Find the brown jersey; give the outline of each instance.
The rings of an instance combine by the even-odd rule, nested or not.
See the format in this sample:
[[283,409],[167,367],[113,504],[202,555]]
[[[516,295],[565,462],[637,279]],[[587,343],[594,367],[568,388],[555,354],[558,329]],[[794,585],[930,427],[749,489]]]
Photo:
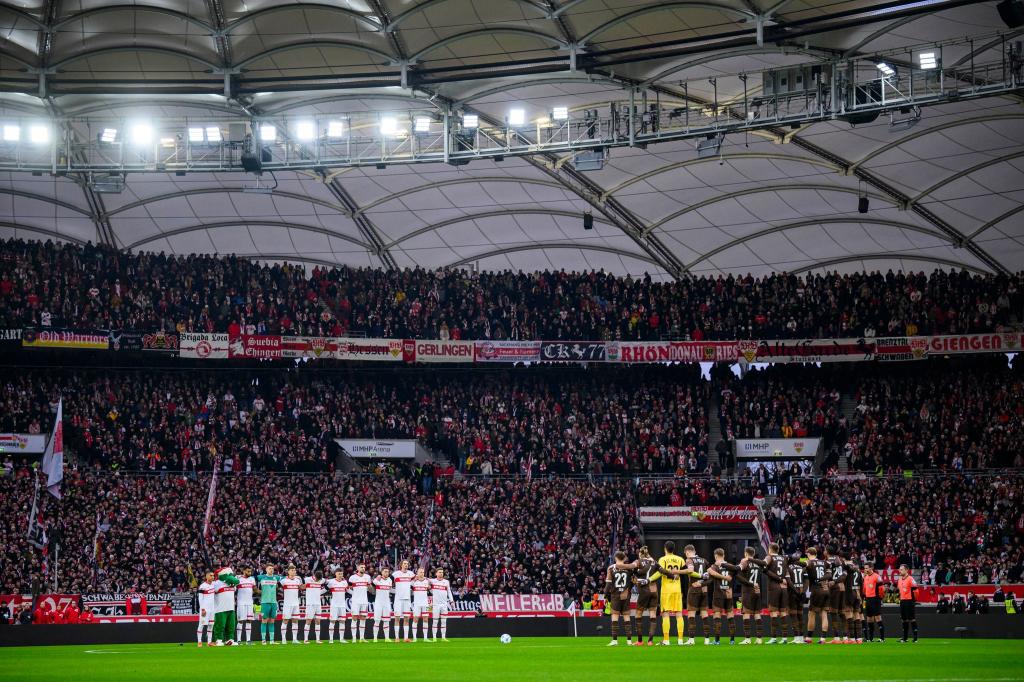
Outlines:
[[726,578],[713,578],[713,588],[715,594],[722,594],[731,589],[733,578],[740,568],[734,565],[723,562],[720,564],[713,564],[711,567],[719,574]]
[[751,559],[747,564],[746,568],[741,567],[737,574],[738,580],[741,584],[743,592],[753,591],[755,585],[759,587],[763,570],[757,560]]
[[700,590],[704,587],[703,581],[706,575],[708,564],[706,560],[698,556],[686,559],[686,568],[697,575],[692,575],[688,576],[689,580],[688,588],[691,590]]
[[653,591],[652,586],[652,579],[656,579],[659,573],[658,566],[656,562],[651,558],[641,558],[637,560],[637,567],[634,574],[638,592],[638,595],[643,596],[649,594]]
[[765,569],[765,576],[769,581],[768,585],[771,587],[773,583],[779,584],[786,579],[786,573],[787,563],[786,558],[782,555],[777,554],[775,555],[767,555],[763,561],[763,565]]
[[847,572],[846,569],[845,564],[842,559],[831,557],[829,560],[829,564],[831,587],[834,590],[839,590],[839,586],[845,582]]
[[606,590],[610,596],[613,595],[623,598],[627,598],[632,588],[633,573],[632,569],[614,565],[608,566],[606,577]]
[[827,562],[821,559],[816,558],[807,560],[807,579],[812,588],[824,588],[831,577],[831,568]]

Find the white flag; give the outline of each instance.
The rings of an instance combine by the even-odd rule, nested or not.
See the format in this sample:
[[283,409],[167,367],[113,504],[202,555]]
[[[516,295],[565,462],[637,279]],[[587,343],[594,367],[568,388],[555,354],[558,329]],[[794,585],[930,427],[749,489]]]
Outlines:
[[59,499],[61,495],[61,484],[63,477],[63,454],[62,397],[59,402],[55,422],[52,433],[44,452],[42,462],[42,470],[47,478],[47,488],[50,493]]

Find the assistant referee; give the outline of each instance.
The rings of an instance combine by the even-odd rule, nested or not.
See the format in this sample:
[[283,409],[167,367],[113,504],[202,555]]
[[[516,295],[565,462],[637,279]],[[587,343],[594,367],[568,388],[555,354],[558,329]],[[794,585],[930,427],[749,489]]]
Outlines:
[[877,624],[881,642],[885,642],[885,629],[881,616],[882,600],[884,589],[880,576],[874,569],[874,565],[869,562],[864,565],[863,576],[863,592],[865,599],[865,603],[867,622],[867,641],[874,641],[875,628]]
[[899,577],[897,583],[900,601],[900,609],[903,631],[903,636],[899,641],[905,644],[908,640],[908,631],[912,629],[914,643],[918,642],[918,626],[916,620],[914,592],[917,585],[906,564],[902,564],[899,568]]

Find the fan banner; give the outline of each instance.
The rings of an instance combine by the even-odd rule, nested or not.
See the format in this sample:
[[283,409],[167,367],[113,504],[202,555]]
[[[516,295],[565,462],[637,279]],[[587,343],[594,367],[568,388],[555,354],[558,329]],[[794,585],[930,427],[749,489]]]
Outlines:
[[502,613],[531,614],[542,612],[564,611],[566,607],[563,595],[559,594],[480,594],[481,613],[486,614]]
[[0,433],[0,453],[9,454],[40,454],[45,450],[46,442],[46,436],[42,434]]
[[672,341],[670,342],[610,342],[606,343],[608,360],[629,363],[680,362],[733,362],[738,359],[740,352],[738,343],[734,341]]
[[474,361],[479,362],[528,362],[540,360],[541,346],[541,341],[474,341]]
[[193,594],[189,592],[167,592],[163,593],[106,593],[82,594],[83,607],[98,616],[127,616],[129,597],[133,597],[139,608],[144,608],[147,613],[135,615],[145,615],[151,613],[158,613],[165,603],[169,603],[175,615],[186,615],[194,613],[193,602]]
[[732,524],[751,523],[756,517],[756,508],[752,505],[736,505],[732,506],[672,506],[638,507],[638,516],[641,523],[649,525],[681,524]]
[[402,361],[402,339],[350,339],[342,338],[337,340],[337,349],[331,354],[332,358],[340,360],[354,360],[398,362]]
[[228,347],[228,358],[279,359],[282,357],[282,337],[273,335],[251,335],[243,334],[230,339]]
[[793,438],[781,439],[736,439],[736,458],[741,459],[747,459],[812,458],[816,455],[819,445],[820,438]]
[[559,362],[570,362],[593,361],[602,362],[607,360],[605,343],[601,342],[541,342],[541,360]]
[[281,346],[281,355],[285,358],[305,358],[316,359],[332,357],[338,349],[340,339],[336,338],[305,336],[283,336]]
[[229,351],[229,335],[224,333],[199,333],[183,332],[180,336],[180,349],[179,353],[181,357],[200,359],[227,359]]
[[875,358],[875,339],[855,339],[809,339],[763,340],[758,343],[755,362],[778,363],[806,363],[867,361]]
[[405,339],[403,343],[403,360],[408,363],[420,362],[425,363],[470,363],[474,361],[474,343],[469,341],[433,340],[417,340]]
[[25,329],[22,335],[22,346],[26,348],[46,348],[67,349],[108,350],[110,346],[109,332],[97,332],[66,330],[47,330]]
[[927,350],[928,354],[940,355],[984,353],[1011,352],[1019,352],[1021,348],[1022,334],[1016,333],[1002,333],[936,336],[929,337]]

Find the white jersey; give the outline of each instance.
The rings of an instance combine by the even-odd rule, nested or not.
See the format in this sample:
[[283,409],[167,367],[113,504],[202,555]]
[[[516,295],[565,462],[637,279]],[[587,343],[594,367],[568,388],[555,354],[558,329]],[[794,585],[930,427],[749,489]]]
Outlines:
[[372,581],[375,588],[375,603],[390,603],[390,595],[393,585],[393,581],[390,577],[386,578],[379,576]]
[[198,586],[198,603],[200,614],[205,610],[211,617],[214,611],[215,593],[216,589],[213,583],[204,582]]
[[239,605],[253,605],[253,592],[256,582],[255,577],[239,577],[239,584],[236,589],[236,596]]
[[392,574],[394,585],[394,598],[396,602],[403,601],[411,601],[411,591],[412,585],[415,575],[412,571],[406,571],[398,570]]
[[344,607],[346,604],[346,593],[350,584],[344,579],[339,580],[331,578],[326,582],[326,586],[329,591],[331,596],[330,601],[331,608],[338,607]]
[[445,579],[430,579],[429,581],[431,590],[432,602],[435,605],[442,604],[446,606],[453,601],[451,589],[449,580]]
[[428,605],[428,598],[431,585],[431,581],[425,578],[421,580],[416,579],[411,583],[412,587],[413,605],[424,606]]
[[371,577],[367,574],[358,575],[354,574],[348,578],[353,603],[367,604],[368,600],[368,588],[371,583]]
[[304,582],[297,577],[293,578],[286,577],[281,579],[279,583],[282,588],[284,606],[292,606],[296,607],[300,604],[299,590],[304,586]]
[[324,581],[310,576],[305,578],[305,602],[307,605],[314,604],[320,605],[323,591]]
[[236,587],[221,580],[214,581],[215,597],[214,611],[218,613],[235,610],[235,591]]

